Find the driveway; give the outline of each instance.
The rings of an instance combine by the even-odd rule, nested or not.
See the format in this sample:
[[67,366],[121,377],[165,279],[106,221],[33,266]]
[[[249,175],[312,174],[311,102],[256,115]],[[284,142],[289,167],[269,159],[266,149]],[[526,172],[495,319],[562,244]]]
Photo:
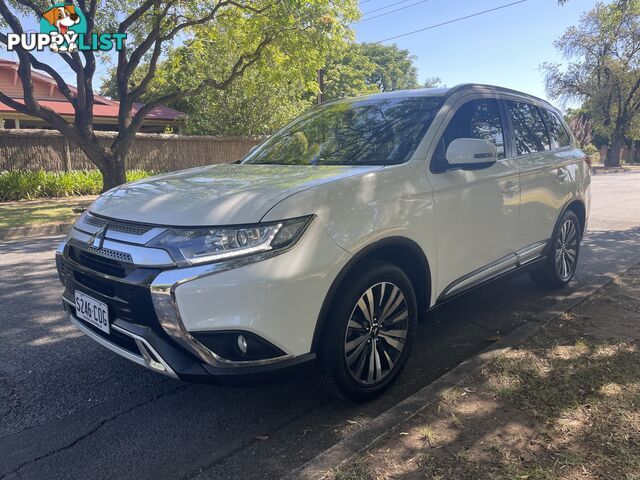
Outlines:
[[[62,291],[54,269],[54,250],[62,237],[47,237],[0,243],[0,478],[225,478],[264,479],[277,478],[344,437],[347,433],[412,393],[523,323],[537,312],[550,308],[559,297],[538,290],[526,275],[488,285],[431,313],[420,325],[412,357],[399,382],[382,398],[362,406],[334,400],[308,383],[247,387],[225,387],[187,384],[160,376],[116,356],[79,333],[62,314],[60,298]],[[579,269],[575,281],[561,295],[599,283],[614,268],[640,262],[640,173],[593,176],[593,205],[588,234],[584,240]]]

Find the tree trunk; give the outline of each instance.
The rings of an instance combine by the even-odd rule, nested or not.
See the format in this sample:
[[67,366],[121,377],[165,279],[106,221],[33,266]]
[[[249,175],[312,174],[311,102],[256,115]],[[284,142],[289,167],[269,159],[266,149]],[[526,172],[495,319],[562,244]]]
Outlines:
[[66,136],[63,136],[63,167],[65,172],[69,172],[71,169],[71,153],[70,149],[69,140]]
[[614,132],[612,136],[611,143],[607,156],[604,163],[608,167],[615,167],[620,165],[621,154],[624,146],[624,134]]
[[115,152],[106,149],[102,147],[97,138],[81,138],[76,140],[81,149],[92,163],[97,166],[103,177],[102,193],[120,185],[126,183],[125,154]]
[[99,168],[103,176],[103,184],[102,193],[103,193],[113,188],[126,183],[126,173],[124,161],[112,157],[111,161],[108,162],[106,168]]

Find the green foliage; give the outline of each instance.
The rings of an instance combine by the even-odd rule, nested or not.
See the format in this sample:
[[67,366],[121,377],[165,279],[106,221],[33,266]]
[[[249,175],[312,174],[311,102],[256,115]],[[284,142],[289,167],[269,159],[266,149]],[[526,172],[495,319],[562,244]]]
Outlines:
[[547,89],[551,97],[582,102],[582,113],[592,122],[594,135],[610,137],[612,146],[610,162],[616,163],[625,137],[638,135],[640,120],[640,35],[640,0],[621,0],[606,4],[598,3],[594,8],[583,15],[578,26],[570,27],[555,43],[556,48],[565,54],[570,63],[564,69],[558,64],[543,64],[542,68],[546,75]]
[[374,85],[382,92],[406,89],[414,89],[420,86],[417,80],[417,70],[414,65],[415,57],[406,50],[398,48],[397,45],[387,45],[362,43],[361,46],[362,54],[372,62],[375,66],[374,71],[367,77],[367,83]]
[[[61,197],[83,195],[92,195],[99,194],[102,189],[102,174],[97,170],[81,170],[65,172],[48,172],[41,170],[37,171],[6,171],[0,172],[0,201],[9,201],[50,197]],[[141,170],[129,170],[127,174],[127,182],[139,180],[154,173]]]
[[[219,135],[261,135],[271,133],[311,106],[318,91],[316,79],[318,71],[332,51],[343,49],[354,37],[348,25],[360,16],[356,0],[344,0],[337,2],[330,0],[289,0],[269,3],[270,7],[260,15],[248,15],[242,10],[228,10],[213,23],[192,29],[190,38],[182,45],[168,49],[163,61],[159,63],[156,77],[142,100],[149,100],[177,90],[190,90],[209,78],[222,82],[229,77],[237,61],[242,55],[255,50],[261,39],[271,39],[257,61],[233,82],[223,88],[209,85],[193,95],[173,101],[170,106],[187,114],[187,133]],[[117,82],[114,70],[103,82],[102,94],[117,98]],[[138,83],[148,69],[147,65],[140,67],[131,80],[132,86]]]
[[[333,38],[317,38],[313,45],[305,43],[303,53],[294,53],[300,45],[269,47],[258,62],[224,91],[213,88],[205,89],[202,93],[171,103],[172,107],[187,114],[187,133],[201,135],[263,135],[272,133],[315,104],[318,91],[317,72],[321,67],[325,73],[324,98],[328,99],[419,87],[413,56],[394,45],[355,44],[344,40],[344,36]],[[191,76],[213,75],[220,65],[229,62],[220,50],[210,45],[220,45],[221,39],[210,39],[218,34],[210,28],[199,29],[196,37],[190,45],[171,51],[171,60],[160,64],[158,78],[154,84],[155,95],[174,88]],[[113,96],[117,95],[115,71],[103,82],[103,94]],[[429,78],[424,86],[431,87],[440,83],[439,78]]]
[[324,66],[324,82],[325,80],[324,95],[327,100],[336,98],[347,97],[380,92],[378,87],[368,82],[368,78],[372,75],[376,68],[375,63],[364,55],[361,45],[355,44],[351,44],[340,50],[336,50],[329,55]]
[[[413,63],[416,58],[407,50],[403,50],[394,45],[387,45],[363,43],[348,45],[345,49],[335,52],[328,57],[325,68],[326,74],[325,79],[326,83],[325,94],[326,98],[335,98],[405,89],[411,89],[420,87],[417,78],[417,70]],[[431,78],[428,83],[434,82]]]
[[599,163],[600,159],[600,157],[599,150],[592,144],[588,144],[582,148],[583,152],[590,158],[593,163]]
[[[193,135],[222,135],[259,136],[271,133],[312,105],[317,86],[315,82],[316,72],[311,69],[302,72],[298,65],[289,58],[274,59],[271,52],[265,52],[265,56],[238,78],[224,91],[213,88],[206,88],[202,93],[173,102],[169,105],[187,115],[185,133]],[[170,66],[162,64],[160,68],[163,78],[158,80],[156,89],[165,90],[173,87],[173,74],[168,72],[174,69],[181,69],[179,65]],[[101,93],[112,98],[117,98],[115,69],[103,81]],[[205,68],[211,72],[216,68],[212,63]]]
[[308,108],[312,103],[309,98],[313,96],[313,84],[308,85],[315,73],[310,72],[301,75],[287,65],[282,63],[280,69],[274,69],[266,59],[238,80],[225,92],[209,89],[199,95],[174,103],[173,107],[187,114],[186,131],[190,134],[257,136],[269,134]]
[[439,88],[444,86],[444,85],[440,77],[428,77],[422,86],[422,88]]

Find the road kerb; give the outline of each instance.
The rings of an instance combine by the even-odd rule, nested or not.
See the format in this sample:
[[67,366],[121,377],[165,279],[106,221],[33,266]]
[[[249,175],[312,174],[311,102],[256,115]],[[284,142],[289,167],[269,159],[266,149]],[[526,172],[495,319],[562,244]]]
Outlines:
[[31,226],[17,227],[0,229],[0,240],[8,240],[33,237],[37,237],[61,234],[67,233],[73,224],[71,223],[59,223],[57,224],[35,225]]
[[491,360],[504,353],[533,335],[542,327],[581,303],[640,262],[640,256],[629,265],[618,267],[612,271],[598,277],[600,281],[596,284],[592,284],[575,292],[559,301],[550,308],[533,316],[531,320],[476,355],[465,361],[441,377],[389,409],[319,455],[284,477],[285,480],[306,479],[321,480],[342,467],[370,448],[381,439],[396,430],[403,424],[437,401],[446,390],[459,385],[471,374]]

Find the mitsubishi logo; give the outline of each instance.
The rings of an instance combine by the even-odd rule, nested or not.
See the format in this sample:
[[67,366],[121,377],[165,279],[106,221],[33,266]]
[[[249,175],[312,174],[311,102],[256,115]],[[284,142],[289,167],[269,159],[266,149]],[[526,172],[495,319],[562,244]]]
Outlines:
[[87,240],[87,245],[97,249],[102,249],[104,242],[107,230],[109,225],[105,224],[97,231]]

